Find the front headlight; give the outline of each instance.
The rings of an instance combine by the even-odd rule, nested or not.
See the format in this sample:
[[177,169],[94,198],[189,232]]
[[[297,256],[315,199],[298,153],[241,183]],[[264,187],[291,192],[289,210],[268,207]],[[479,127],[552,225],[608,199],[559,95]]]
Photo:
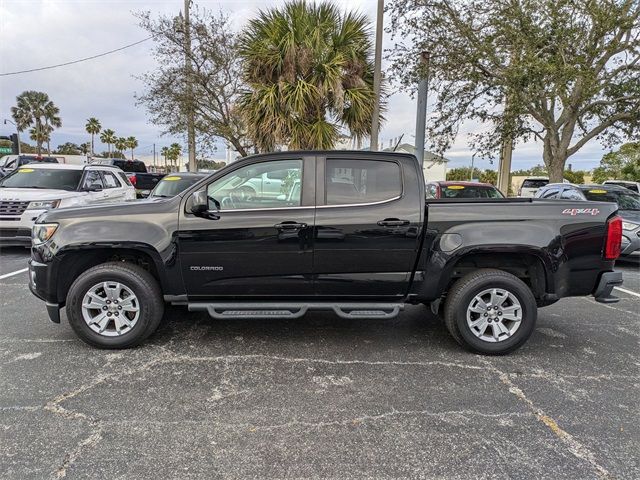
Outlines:
[[50,209],[57,208],[60,203],[60,198],[55,200],[41,201],[35,201],[29,202],[27,209],[37,209],[46,210]]
[[632,231],[640,227],[640,225],[634,223],[628,222],[622,222],[622,226],[623,230]]
[[35,224],[32,228],[32,241],[33,245],[39,245],[44,243],[50,239],[54,234],[58,227],[58,223],[49,223],[47,224]]

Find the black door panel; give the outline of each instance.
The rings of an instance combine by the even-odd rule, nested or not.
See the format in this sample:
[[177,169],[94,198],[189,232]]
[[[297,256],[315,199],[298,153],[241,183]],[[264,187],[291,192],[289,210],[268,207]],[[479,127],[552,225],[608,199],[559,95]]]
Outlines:
[[[319,161],[318,172],[326,177],[325,186],[331,184],[338,200],[351,203],[347,206],[319,205],[316,215],[314,258],[314,271],[315,291],[317,295],[329,297],[361,297],[365,296],[398,298],[406,294],[419,247],[424,208],[424,199],[420,199],[417,189],[402,190],[401,184],[414,185],[419,181],[414,165],[410,163],[391,162],[401,177],[397,185],[398,192],[394,191],[392,182],[387,182],[375,190],[380,184],[371,182],[377,172],[362,172],[372,163],[369,158],[365,164],[352,156],[349,160],[341,159],[332,167],[330,158],[326,163]],[[323,191],[317,191],[317,195],[325,203],[336,203],[325,197],[332,194],[329,188]],[[394,170],[387,165],[381,170],[386,176],[393,175]],[[318,190],[322,190],[322,183],[317,181]],[[392,197],[387,201],[379,200],[385,196]],[[355,198],[349,199],[350,190]],[[365,202],[370,198],[374,201],[369,204]]]
[[[189,223],[197,223],[188,230],[180,230],[179,240],[184,277],[187,292],[191,296],[233,296],[308,295],[312,293],[312,228],[314,221],[314,208],[266,210],[256,212],[221,212],[219,220],[196,219]],[[308,225],[300,228],[278,228],[278,224],[289,222]]]
[[[183,277],[187,293],[190,298],[269,298],[313,295],[313,232],[315,212],[315,157],[283,159],[280,154],[277,159],[240,164],[238,168],[214,180],[205,187],[210,203],[210,209],[215,209],[215,200],[223,209],[212,219],[198,217],[185,211],[180,220],[178,238]],[[260,185],[272,177],[277,178],[277,187],[267,192],[267,198]]]

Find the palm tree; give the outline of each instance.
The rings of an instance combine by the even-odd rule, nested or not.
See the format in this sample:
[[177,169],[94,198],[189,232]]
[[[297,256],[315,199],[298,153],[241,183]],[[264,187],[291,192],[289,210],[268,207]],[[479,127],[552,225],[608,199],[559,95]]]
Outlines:
[[45,130],[48,132],[46,138],[48,155],[52,154],[51,153],[50,142],[51,138],[51,134],[54,129],[54,127],[59,129],[62,125],[61,119],[59,116],[59,108],[53,104],[54,103],[50,101],[45,104],[44,108],[44,112]]
[[92,118],[87,119],[87,122],[85,126],[86,131],[91,135],[91,156],[94,156],[94,135],[98,134],[101,130],[101,125],[98,119],[94,117],[90,117]]
[[16,98],[16,106],[11,107],[12,116],[16,124],[18,131],[23,131],[32,126],[35,133],[30,132],[31,138],[37,142],[37,153],[41,156],[42,150],[42,145],[50,135],[54,127],[60,127],[62,124],[59,114],[59,109],[55,106],[46,93],[35,91],[25,91]]
[[182,147],[177,143],[172,143],[168,149],[169,153],[169,157],[171,161],[176,164],[175,165],[178,172],[180,170],[179,169],[177,161],[181,154],[181,151]]
[[126,139],[127,145],[127,147],[131,149],[131,160],[134,160],[134,149],[138,146],[138,142],[136,138],[132,136],[131,136]]
[[374,102],[372,48],[369,22],[365,16],[354,12],[343,13],[336,5],[327,2],[317,3],[295,0],[287,3],[281,8],[262,11],[257,18],[251,21],[240,38],[240,55],[244,64],[244,79],[249,89],[240,96],[239,108],[250,129],[249,133],[261,151],[273,150],[277,144],[288,144],[291,149],[332,149],[342,127],[346,127],[357,140],[370,133]]
[[168,158],[169,152],[169,148],[165,146],[163,147],[162,147],[160,152],[163,157],[164,157],[165,167],[165,173],[168,172],[167,160]]
[[101,142],[107,144],[109,157],[111,157],[111,145],[115,143],[117,136],[116,138],[115,132],[111,129],[106,129],[101,132],[100,138]]
[[[29,131],[29,138],[33,141],[40,145],[44,143],[50,144],[50,135],[53,129],[52,127],[48,126],[41,126],[39,130],[36,127],[32,127]],[[40,155],[40,153],[37,154]]]
[[116,148],[120,153],[124,153],[124,152],[128,147],[128,143],[127,138],[123,137],[117,137],[114,143]]

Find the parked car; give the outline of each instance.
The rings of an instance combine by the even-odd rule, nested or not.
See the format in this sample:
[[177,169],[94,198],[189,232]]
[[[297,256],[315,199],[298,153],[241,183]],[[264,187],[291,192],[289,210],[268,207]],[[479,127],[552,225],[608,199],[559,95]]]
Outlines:
[[48,210],[71,206],[78,206],[108,203],[135,199],[135,192],[132,186],[127,183],[124,173],[115,168],[107,166],[95,166],[67,165],[51,163],[31,163],[19,168],[0,180],[0,246],[31,246],[31,228],[40,214]]
[[533,198],[538,190],[539,189],[545,186],[549,183],[549,177],[529,177],[524,179],[518,192],[519,197],[529,198]]
[[640,193],[640,182],[636,182],[623,180],[607,180],[603,182],[603,185],[617,185],[631,190],[637,193]]
[[426,194],[426,198],[491,198],[505,198],[503,194],[494,186],[488,183],[448,181],[440,181],[436,182],[431,182],[427,183],[425,188]]
[[150,193],[148,197],[149,199],[170,198],[175,196],[204,178],[206,178],[208,174],[204,173],[177,173],[167,175],[161,179]]
[[[242,158],[179,194],[162,202],[131,202],[124,205],[51,210],[40,216],[33,230],[32,257],[29,264],[31,291],[45,302],[51,320],[60,323],[60,308],[64,307],[71,326],[83,341],[101,348],[125,348],[139,344],[159,327],[165,302],[185,306],[191,311],[207,311],[214,319],[298,318],[310,310],[329,310],[345,319],[391,319],[408,304],[428,304],[434,313],[443,312],[445,324],[455,339],[470,350],[490,354],[506,353],[522,346],[534,330],[538,307],[549,305],[563,297],[593,295],[597,301],[610,303],[619,300],[610,294],[614,286],[622,284],[622,273],[613,270],[621,242],[621,222],[614,202],[593,203],[589,213],[582,213],[582,202],[549,201],[526,199],[433,199],[425,201],[423,172],[413,155],[383,152],[345,151],[288,151]],[[229,186],[244,186],[244,180],[260,173],[289,171],[277,198],[245,196]]]
[[48,156],[44,157],[40,156],[24,155],[5,155],[0,160],[0,178],[1,178],[12,172],[16,169],[24,165],[31,163],[59,163],[58,158]]
[[575,201],[595,201],[616,203],[618,207],[618,213],[622,220],[622,238],[621,255],[628,255],[640,249],[640,195],[624,187],[610,184],[606,185],[549,184],[537,192],[536,197],[541,198],[565,199]]
[[126,173],[130,182],[135,188],[137,197],[140,198],[148,196],[150,192],[166,174],[159,173],[148,172],[145,163],[139,160],[130,160],[110,158],[99,158],[94,161],[93,164],[104,165],[111,165],[119,168]]
[[71,164],[84,165],[88,163],[88,157],[85,155],[76,155],[54,154],[44,156],[35,154],[22,154],[20,155],[6,155],[0,158],[0,178],[6,175],[17,168],[30,163],[50,163]]

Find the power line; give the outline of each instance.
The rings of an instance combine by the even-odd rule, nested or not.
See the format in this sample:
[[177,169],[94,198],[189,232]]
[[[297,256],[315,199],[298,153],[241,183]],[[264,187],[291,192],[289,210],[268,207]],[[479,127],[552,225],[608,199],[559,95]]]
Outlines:
[[91,56],[72,61],[54,65],[43,67],[19,71],[13,72],[4,73],[0,73],[0,76],[8,76],[39,71],[46,70],[79,63],[97,58],[104,56],[135,46],[144,42],[154,37],[154,34],[144,39],[124,46],[119,48]]

